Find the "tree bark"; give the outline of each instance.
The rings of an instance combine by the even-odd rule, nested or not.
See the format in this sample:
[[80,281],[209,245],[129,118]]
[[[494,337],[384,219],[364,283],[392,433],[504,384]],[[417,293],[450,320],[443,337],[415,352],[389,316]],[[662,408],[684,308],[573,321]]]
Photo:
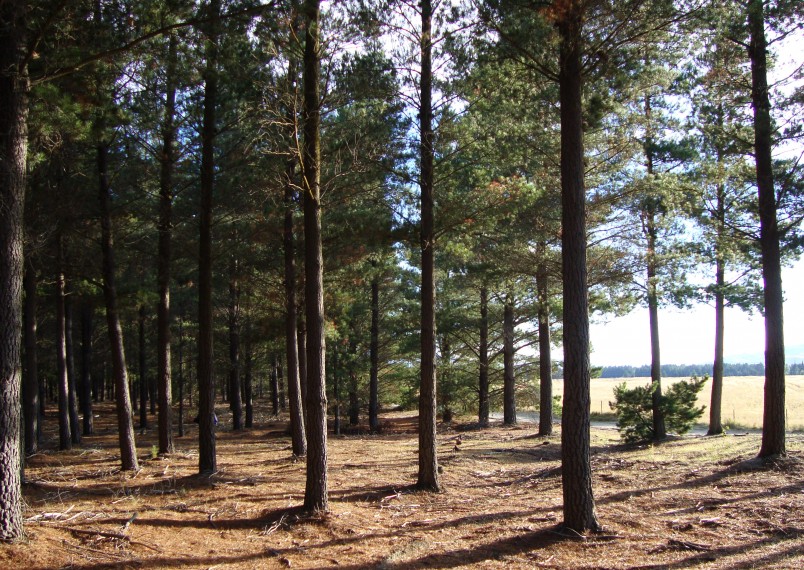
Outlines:
[[25,292],[24,319],[25,360],[24,377],[22,388],[23,396],[24,438],[25,444],[24,451],[26,455],[33,455],[39,450],[40,426],[40,414],[37,343],[37,277],[35,268],[29,262],[24,273],[23,283]]
[[562,243],[562,258],[565,388],[562,422],[562,478],[564,526],[577,532],[599,529],[593,498],[590,456],[590,378],[589,345],[588,294],[586,258],[586,224],[582,96],[583,86],[581,57],[582,45],[583,6],[579,3],[572,3],[557,21],[560,36],[559,85],[561,133]]
[[138,330],[139,350],[138,348],[139,364],[140,419],[140,429],[143,433],[148,428],[147,411],[148,388],[146,358],[145,326],[146,314],[144,304],[139,307]]
[[783,320],[783,294],[781,272],[779,232],[772,163],[772,124],[767,79],[767,44],[765,34],[764,8],[762,0],[751,0],[747,7],[750,38],[749,52],[752,81],[752,102],[754,118],[754,151],[756,167],[760,224],[760,240],[764,287],[765,333],[765,377],[762,442],[759,454],[762,458],[786,455],[785,426],[785,366]]
[[73,294],[68,286],[65,292],[65,340],[68,387],[68,399],[69,415],[71,439],[73,444],[77,445],[81,443],[81,428],[78,410],[77,385],[77,379],[75,363],[75,356],[73,338]]
[[504,417],[503,423],[506,425],[514,425],[517,423],[516,404],[516,392],[514,362],[514,324],[513,299],[509,294],[506,298],[504,306],[503,339],[504,375],[503,415]]
[[[284,192],[284,217],[283,240],[285,304],[286,316],[285,320],[286,360],[290,418],[290,425],[293,454],[297,457],[305,456],[307,452],[306,432],[304,421],[304,393],[302,389],[303,378],[300,371],[300,350],[296,293],[296,269],[294,235],[294,214],[296,207],[294,203],[297,157],[294,149],[290,149],[291,155],[286,164],[286,176]],[[298,77],[297,62],[291,57],[288,64],[288,86],[294,85]],[[295,129],[297,112],[295,106],[287,111],[289,124],[295,125],[290,134],[293,141],[298,134]],[[295,37],[296,29],[294,18],[293,34]]]
[[277,369],[278,385],[279,401],[280,411],[283,412],[287,411],[287,397],[284,379],[283,367],[281,358],[277,357]]
[[170,34],[166,67],[165,107],[162,128],[162,147],[160,157],[160,184],[158,235],[157,285],[159,298],[157,312],[157,370],[159,454],[162,455],[174,452],[172,408],[171,324],[170,294],[172,235],[173,175],[175,158],[174,147],[175,136],[177,43],[176,34]]
[[423,490],[438,492],[441,488],[439,477],[436,441],[436,326],[435,319],[434,214],[434,135],[432,123],[432,0],[422,0],[420,4],[422,25],[420,42],[421,70],[420,92],[421,96],[419,113],[421,138],[420,143],[421,227],[420,241],[422,266],[421,305],[421,368],[419,402],[419,443],[417,487]]
[[488,345],[488,290],[485,285],[480,288],[480,330],[479,353],[479,425],[482,427],[488,427],[490,410],[488,368],[489,364]]
[[348,386],[349,408],[349,422],[350,426],[355,426],[359,425],[359,409],[358,386],[358,377],[356,368],[357,348],[355,336],[356,332],[353,327],[352,334],[349,345],[349,357],[348,366],[349,382]]
[[59,450],[71,450],[72,442],[69,408],[69,383],[67,365],[66,332],[66,290],[64,269],[63,238],[60,234],[57,238],[57,248],[56,311],[56,355],[57,363],[59,446]]
[[371,283],[371,320],[370,343],[370,368],[369,391],[369,407],[368,411],[369,431],[372,433],[379,433],[380,429],[379,420],[379,388],[378,381],[379,359],[379,277],[377,274],[377,262],[372,260],[372,267],[374,272]]
[[[663,440],[667,437],[662,400],[660,345],[658,318],[658,304],[657,247],[657,236],[656,205],[649,196],[642,212],[643,224],[643,231],[647,240],[646,262],[647,284],[647,295],[649,319],[651,354],[651,376],[652,384],[655,388],[652,393],[653,440]],[[649,179],[654,177],[653,151],[652,153],[651,103],[650,96],[646,96],[644,109],[647,126],[647,133],[645,146],[646,162],[646,174]]]
[[270,384],[270,392],[272,411],[273,416],[278,416],[279,412],[279,397],[278,374],[278,364],[276,355],[273,355],[271,361]]
[[179,393],[178,426],[178,437],[184,437],[184,359],[183,355],[184,343],[183,324],[184,320],[183,313],[183,308],[180,304],[180,312],[178,326],[179,332],[178,355],[178,389]]
[[213,315],[212,292],[212,218],[215,169],[214,162],[214,148],[216,128],[216,112],[218,77],[217,61],[220,0],[210,0],[209,5],[210,22],[206,40],[206,68],[204,74],[205,84],[202,132],[202,151],[200,187],[201,192],[199,222],[200,236],[199,240],[198,333],[198,366],[197,377],[199,388],[199,474],[210,475],[217,471],[215,423],[215,384],[213,374]]
[[537,267],[538,324],[539,350],[540,406],[538,435],[543,436],[551,436],[553,429],[553,408],[550,318],[548,295],[548,276],[547,265],[544,259],[547,249],[545,244],[540,244],[540,250],[542,258]]
[[[307,387],[307,358],[306,351],[307,341],[306,343],[307,336],[306,325],[303,316],[299,314],[297,334],[299,377],[301,393],[301,399],[303,404],[302,413],[306,424],[306,415]],[[300,306],[301,313],[305,312],[303,302]]]
[[81,330],[82,362],[81,385],[81,396],[80,401],[82,409],[83,421],[83,431],[84,435],[92,435],[94,431],[92,396],[92,339],[93,325],[92,320],[94,307],[91,302],[85,299],[81,306]]
[[240,324],[239,320],[240,310],[239,302],[240,292],[237,274],[238,263],[236,259],[232,257],[230,271],[229,294],[229,398],[233,421],[233,430],[243,430],[243,411],[240,374]]
[[245,410],[245,428],[253,428],[253,377],[252,354],[251,333],[247,329],[244,351],[244,378],[243,387]]
[[105,142],[100,142],[97,147],[97,159],[99,178],[99,192],[101,216],[103,280],[103,286],[115,389],[119,442],[121,457],[122,471],[139,469],[137,460],[128,376],[125,359],[122,329],[118,313],[113,242],[111,220],[111,191],[109,185],[107,160],[108,148]]
[[335,435],[341,435],[341,423],[340,400],[340,389],[339,374],[340,370],[339,363],[339,352],[337,344],[332,351],[332,370],[334,409],[334,413],[333,430]]
[[725,284],[725,260],[721,251],[725,228],[725,190],[721,183],[717,190],[717,217],[715,221],[717,234],[716,251],[715,317],[715,350],[713,368],[710,407],[710,417],[707,435],[718,435],[724,432],[722,424],[722,403],[724,356],[725,310],[724,290]]
[[303,168],[305,263],[305,296],[307,339],[307,386],[306,427],[308,442],[307,467],[304,510],[308,512],[324,512],[328,510],[327,457],[327,404],[325,370],[324,302],[320,199],[320,97],[319,92],[321,47],[319,22],[320,0],[306,0],[304,6],[306,19],[303,80],[304,88],[303,120],[304,124],[303,159]]
[[289,159],[286,168],[286,179],[284,194],[285,211],[283,237],[285,304],[286,314],[285,329],[287,376],[289,397],[290,421],[293,454],[298,457],[305,456],[307,451],[306,434],[304,423],[303,397],[300,378],[297,307],[296,302],[296,278],[293,216],[295,208],[293,200],[296,159]]
[[27,11],[24,2],[7,2],[0,6],[0,82],[0,194],[0,210],[3,220],[0,224],[0,314],[4,315],[0,321],[0,541],[18,540],[23,534],[21,483],[20,420],[22,300],[24,207],[27,145],[27,122],[29,83],[27,69],[24,64],[26,19]]

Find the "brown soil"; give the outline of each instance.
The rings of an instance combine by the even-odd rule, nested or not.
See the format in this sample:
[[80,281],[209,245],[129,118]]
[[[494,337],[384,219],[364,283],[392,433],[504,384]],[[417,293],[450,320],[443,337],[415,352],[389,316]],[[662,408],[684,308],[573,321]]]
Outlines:
[[804,568],[804,435],[789,436],[790,458],[763,467],[752,460],[759,447],[758,435],[675,439],[656,446],[619,446],[614,431],[592,430],[594,487],[603,533],[572,537],[562,530],[559,436],[538,439],[533,425],[475,430],[458,424],[440,429],[439,446],[445,492],[436,495],[412,491],[416,468],[415,416],[405,412],[384,415],[384,434],[329,437],[330,514],[305,518],[298,510],[304,490],[304,463],[292,459],[284,422],[257,413],[255,429],[233,434],[223,422],[218,432],[218,474],[208,478],[197,477],[196,425],[188,424],[189,435],[178,440],[178,452],[166,458],[150,458],[155,432],[137,436],[143,468],[135,474],[120,473],[110,406],[100,407],[99,433],[71,452],[46,451],[29,459],[25,490],[27,539],[20,543],[0,546],[0,568],[437,568]]

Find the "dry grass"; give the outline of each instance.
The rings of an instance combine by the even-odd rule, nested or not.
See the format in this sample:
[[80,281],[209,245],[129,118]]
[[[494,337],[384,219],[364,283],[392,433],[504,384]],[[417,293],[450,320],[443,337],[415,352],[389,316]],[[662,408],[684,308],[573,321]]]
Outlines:
[[283,423],[258,414],[259,428],[239,433],[227,431],[223,407],[218,412],[224,422],[219,433],[219,472],[211,478],[198,478],[195,433],[179,441],[179,451],[169,458],[148,460],[155,435],[137,436],[144,465],[136,475],[118,472],[111,408],[102,409],[102,433],[85,439],[85,447],[69,452],[46,452],[31,458],[25,490],[28,539],[20,544],[0,546],[0,568],[351,568],[761,568],[804,568],[804,481],[801,477],[804,435],[789,436],[790,459],[762,467],[751,461],[758,448],[758,436],[676,439],[657,446],[620,447],[612,430],[592,430],[594,487],[603,534],[570,537],[559,528],[561,517],[560,437],[537,438],[531,426],[478,430],[442,427],[438,442],[446,492],[437,495],[412,491],[416,468],[415,416],[407,413],[386,414],[384,435],[330,437],[330,514],[310,519],[298,513],[304,486],[304,465],[292,459]]
[[[724,424],[759,430],[762,424],[763,406],[764,377],[756,376],[724,377],[722,409],[722,417]],[[804,376],[786,376],[786,404],[788,429],[800,431],[804,430]],[[613,400],[613,388],[624,381],[630,387],[644,385],[650,382],[650,378],[606,379],[592,379],[591,386],[591,412],[596,413],[610,413],[609,402]],[[700,393],[698,404],[707,406],[702,421],[708,423],[708,415],[711,386],[711,379]],[[563,394],[563,384],[561,380],[555,380],[555,394]],[[664,378],[662,384],[667,385],[682,379],[680,378]]]

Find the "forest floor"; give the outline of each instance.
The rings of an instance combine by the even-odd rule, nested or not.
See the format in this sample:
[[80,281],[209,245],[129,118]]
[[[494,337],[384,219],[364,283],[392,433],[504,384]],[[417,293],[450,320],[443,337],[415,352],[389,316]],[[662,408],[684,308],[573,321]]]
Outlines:
[[753,460],[759,447],[759,435],[678,438],[650,446],[620,446],[615,430],[592,430],[594,492],[603,533],[571,536],[561,529],[560,427],[551,438],[536,437],[534,424],[478,430],[470,423],[439,427],[438,441],[444,493],[432,494],[414,491],[417,444],[415,414],[399,412],[382,415],[383,434],[329,436],[330,514],[305,518],[298,510],[305,489],[304,463],[292,459],[285,423],[258,410],[255,429],[234,433],[226,427],[227,409],[219,407],[218,472],[209,478],[197,476],[197,429],[192,423],[171,457],[152,458],[155,429],[137,437],[142,469],[135,473],[121,473],[111,405],[98,408],[97,433],[71,452],[52,451],[58,437],[48,432],[45,451],[29,459],[24,489],[27,539],[17,544],[0,545],[0,569],[190,568],[471,568],[804,568],[804,434],[788,436],[789,459],[762,467]]

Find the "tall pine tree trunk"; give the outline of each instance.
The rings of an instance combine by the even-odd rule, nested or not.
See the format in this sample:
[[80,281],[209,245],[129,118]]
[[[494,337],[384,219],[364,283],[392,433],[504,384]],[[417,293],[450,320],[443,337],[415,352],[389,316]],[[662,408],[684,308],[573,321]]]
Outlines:
[[146,359],[145,325],[146,315],[145,306],[141,305],[139,309],[138,328],[139,350],[138,348],[139,364],[139,381],[140,403],[140,430],[144,431],[148,428],[147,411],[148,385],[147,378]]
[[218,76],[217,61],[220,0],[210,0],[208,13],[210,18],[206,41],[206,68],[204,74],[205,83],[202,134],[202,153],[200,179],[201,192],[199,222],[199,237],[198,334],[198,364],[197,377],[199,389],[199,473],[207,476],[217,471],[215,420],[215,384],[213,374],[213,316],[212,293],[212,218],[214,179],[215,175],[214,154]]
[[[658,303],[657,246],[657,206],[651,197],[646,197],[647,202],[643,209],[642,214],[643,231],[647,240],[646,262],[647,284],[647,293],[651,354],[651,378],[654,389],[652,393],[652,406],[653,440],[661,440],[666,438],[666,431],[662,398],[661,375],[660,342],[658,319]],[[645,97],[644,109],[647,126],[647,133],[645,145],[646,163],[646,174],[649,179],[653,179],[654,175],[652,130],[651,123],[652,112],[650,95]]]
[[353,327],[350,333],[352,337],[349,344],[349,357],[348,368],[349,382],[348,386],[349,408],[349,422],[350,426],[355,426],[359,425],[359,409],[358,386],[358,377],[356,367],[357,353],[356,332]]
[[72,443],[69,408],[69,383],[67,367],[66,330],[66,299],[63,249],[64,250],[63,238],[60,233],[57,239],[57,268],[56,291],[56,351],[57,369],[58,401],[59,450],[68,450],[72,448]]
[[323,291],[323,262],[321,233],[320,190],[320,97],[319,92],[321,47],[319,22],[320,0],[305,0],[304,9],[306,18],[303,80],[304,88],[304,102],[303,181],[302,185],[304,220],[305,258],[305,296],[307,339],[307,401],[306,411],[308,447],[304,509],[308,512],[322,512],[328,510],[327,459],[327,404],[325,370],[324,304]]
[[716,226],[717,238],[715,256],[716,254],[715,314],[715,347],[710,404],[710,417],[707,435],[718,435],[724,432],[722,424],[722,402],[724,359],[725,309],[724,289],[725,285],[725,262],[723,253],[721,249],[725,231],[725,190],[723,184],[719,184],[717,191],[717,203]]
[[22,537],[23,528],[21,486],[20,423],[22,299],[24,206],[27,142],[27,124],[29,81],[25,63],[27,12],[25,2],[3,2],[0,6],[0,80],[0,189],[0,211],[2,215],[0,226],[0,341],[0,540],[14,540]]
[[246,337],[244,349],[244,363],[243,390],[245,410],[245,428],[253,428],[253,387],[252,344],[250,326],[249,326],[246,333]]
[[545,258],[547,251],[546,244],[542,243],[539,248],[541,254],[537,269],[538,320],[540,399],[539,428],[538,435],[543,436],[548,436],[552,434],[553,428],[552,360],[551,353],[550,316],[548,294],[548,272]]
[[37,338],[37,277],[35,269],[29,261],[26,267],[24,278],[24,289],[25,293],[24,316],[25,364],[22,389],[23,397],[23,404],[25,455],[32,455],[38,452],[40,432],[40,415]]
[[93,325],[92,321],[94,308],[91,302],[85,299],[81,306],[81,334],[82,356],[81,391],[81,403],[83,419],[83,431],[84,435],[91,435],[94,431],[92,392],[92,341]]
[[157,312],[157,368],[159,455],[168,454],[174,452],[172,409],[171,325],[170,296],[172,229],[173,184],[175,127],[176,93],[177,36],[171,33],[169,40],[166,74],[165,107],[162,128],[162,146],[160,158],[160,184],[158,236],[157,286],[159,298]]
[[279,401],[278,369],[277,355],[273,355],[271,361],[270,384],[270,392],[272,411],[272,416],[278,416],[280,410]]
[[330,353],[332,353],[331,360],[333,387],[332,387],[334,403],[334,419],[333,426],[335,435],[341,435],[341,424],[340,401],[340,389],[339,374],[340,370],[339,363],[339,352],[337,344]]
[[128,376],[125,359],[122,328],[118,314],[114,254],[111,221],[110,189],[109,184],[107,158],[108,148],[105,142],[99,142],[97,149],[97,161],[99,177],[99,191],[101,218],[102,246],[103,286],[113,371],[118,425],[119,445],[121,453],[122,470],[134,470],[138,469]]
[[421,232],[420,239],[422,267],[421,304],[421,360],[419,406],[419,441],[417,488],[438,492],[441,487],[439,478],[436,439],[436,334],[435,311],[434,222],[434,134],[432,124],[432,0],[422,0],[420,4],[421,14],[421,74],[420,87],[421,97],[419,113],[420,121],[420,137]]
[[667,438],[662,404],[660,342],[659,338],[657,281],[655,258],[656,231],[655,226],[655,215],[651,210],[647,215],[648,250],[647,273],[647,293],[650,333],[651,357],[651,380],[655,388],[652,394],[652,406],[653,440],[661,440]]
[[[306,407],[307,395],[307,356],[306,352],[307,340],[307,334],[305,321],[303,316],[304,306],[303,301],[300,305],[300,311],[298,314],[298,327],[297,334],[298,354],[299,376],[302,400],[303,405]],[[306,427],[306,410],[303,411]]]
[[485,285],[480,288],[480,315],[479,366],[479,425],[482,427],[488,427],[490,410],[488,366],[489,366],[488,343],[488,290]]
[[379,387],[378,383],[379,363],[379,277],[377,274],[377,265],[376,261],[372,260],[373,276],[371,282],[371,312],[370,351],[369,407],[368,412],[369,429],[371,433],[378,433],[380,430],[379,419]]
[[582,96],[583,88],[583,71],[581,62],[583,7],[580,3],[572,3],[557,21],[560,38],[559,73],[559,87],[561,135],[562,241],[563,319],[564,327],[564,399],[562,419],[562,480],[564,525],[576,532],[599,529],[593,498],[590,454],[590,386],[588,295],[586,253],[587,249]]
[[240,292],[237,273],[238,269],[238,261],[232,257],[230,269],[229,297],[229,398],[233,421],[233,430],[243,430],[243,413],[240,372],[240,324],[239,320],[240,310],[239,302]]
[[65,340],[68,387],[68,399],[69,415],[71,438],[73,444],[77,445],[81,443],[81,428],[78,410],[77,383],[77,377],[75,363],[75,356],[73,338],[73,295],[69,287],[67,287],[65,301]]
[[759,457],[786,456],[785,425],[785,366],[783,320],[783,294],[781,272],[779,235],[772,163],[772,124],[767,79],[767,45],[764,27],[763,0],[751,0],[747,7],[750,38],[749,52],[752,81],[752,101],[754,117],[754,151],[756,167],[760,224],[760,239],[764,287],[765,337],[765,379],[762,442]]
[[295,176],[295,159],[289,159],[286,168],[286,179],[284,193],[284,203],[285,207],[283,237],[285,304],[285,329],[287,376],[289,397],[290,421],[293,454],[298,457],[305,456],[307,451],[306,434],[304,422],[303,396],[301,384],[299,360],[300,352],[298,340],[296,292],[296,279],[293,214],[295,209],[293,201],[294,193],[293,187]]
[[178,326],[179,335],[178,352],[178,392],[179,405],[178,414],[178,437],[184,437],[184,388],[185,384],[184,379],[184,343],[183,324],[184,320],[183,313],[183,308],[180,304],[180,312]]
[[503,423],[506,425],[513,425],[517,424],[516,403],[515,374],[514,365],[514,322],[513,301],[512,296],[508,295],[505,301],[504,308],[503,331],[504,380],[503,395]]

